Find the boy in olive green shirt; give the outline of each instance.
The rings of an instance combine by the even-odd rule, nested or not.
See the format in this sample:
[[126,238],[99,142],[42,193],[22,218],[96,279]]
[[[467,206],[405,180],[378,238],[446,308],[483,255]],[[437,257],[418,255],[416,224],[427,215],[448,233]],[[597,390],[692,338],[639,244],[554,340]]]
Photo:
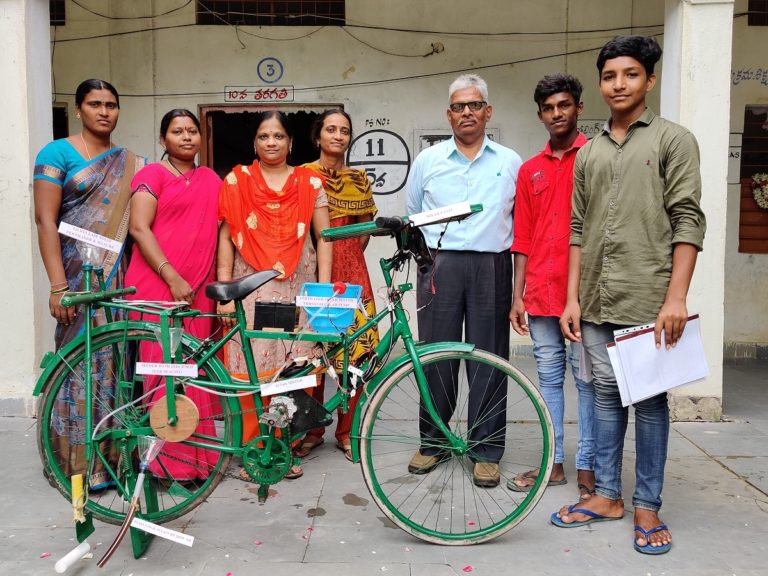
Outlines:
[[[625,506],[621,497],[621,463],[629,409],[622,407],[616,379],[607,354],[606,344],[613,341],[613,331],[628,326],[655,322],[656,346],[674,347],[682,333],[688,316],[686,297],[698,253],[702,248],[706,224],[699,203],[701,192],[698,146],[694,137],[687,129],[656,116],[645,104],[646,95],[655,86],[654,66],[662,54],[656,39],[637,36],[616,37],[604,46],[597,59],[601,93],[612,114],[601,133],[580,150],[575,163],[567,304],[560,321],[565,337],[582,343],[592,362],[595,391],[595,461],[596,495],[583,504],[564,507],[550,518],[554,525],[569,528],[605,520],[621,519]],[[671,548],[671,533],[659,518],[669,430],[668,402],[664,393],[635,404],[636,434],[636,483],[634,495],[634,549],[644,554],[662,554]]]

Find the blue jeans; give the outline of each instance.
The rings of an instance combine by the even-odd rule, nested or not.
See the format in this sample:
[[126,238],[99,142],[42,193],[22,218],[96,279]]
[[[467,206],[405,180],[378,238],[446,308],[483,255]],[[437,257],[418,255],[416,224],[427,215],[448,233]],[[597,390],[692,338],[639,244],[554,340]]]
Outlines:
[[528,322],[534,346],[533,350],[539,378],[540,389],[551,415],[555,432],[555,463],[563,463],[564,459],[563,439],[564,435],[564,385],[566,362],[570,361],[578,393],[578,413],[579,435],[576,456],[576,469],[581,470],[593,470],[595,441],[594,428],[594,389],[591,382],[586,382],[578,378],[579,368],[580,344],[571,344],[567,359],[565,341],[559,326],[559,318],[555,317],[528,315]]
[[[606,349],[606,343],[613,341],[613,331],[626,327],[608,323],[598,324],[582,321],[581,326],[583,345],[592,362],[592,373],[594,378],[596,450],[595,457],[596,494],[612,500],[620,499],[622,491],[621,478],[624,439],[628,418],[628,409],[622,406],[616,379]],[[633,404],[635,411],[636,450],[636,485],[632,501],[633,507],[656,511],[660,510],[669,434],[669,416],[666,392]]]

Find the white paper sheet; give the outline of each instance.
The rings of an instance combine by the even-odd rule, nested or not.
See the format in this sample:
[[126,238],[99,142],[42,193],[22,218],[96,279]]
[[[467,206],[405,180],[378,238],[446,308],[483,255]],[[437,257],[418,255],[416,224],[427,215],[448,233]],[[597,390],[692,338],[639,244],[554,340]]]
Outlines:
[[136,362],[136,373],[143,375],[176,376],[174,377],[197,377],[199,373],[199,367],[195,364],[182,364],[164,363],[142,362]]
[[194,536],[182,533],[150,522],[137,517],[136,517],[131,521],[131,526],[138,529],[153,535],[158,536],[189,547],[192,547],[194,542]]
[[78,227],[62,221],[59,226],[58,231],[61,234],[99,248],[108,250],[115,253],[119,253],[122,249],[122,243],[107,237],[98,234],[89,230]]
[[262,396],[268,396],[294,390],[317,386],[317,379],[315,375],[308,375],[301,377],[271,382],[265,382],[261,384],[260,392]]
[[624,374],[622,365],[621,365],[616,347],[615,342],[611,342],[607,346],[608,355],[617,381],[617,385],[619,389],[621,400],[624,407],[628,406],[632,403]]
[[615,349],[616,364],[611,360],[618,383],[619,373],[623,374],[625,394],[622,394],[622,403],[626,406],[674,388],[708,376],[709,372],[701,338],[699,315],[689,317],[682,336],[675,347],[668,350],[663,346],[657,349],[655,343],[653,325],[642,326],[620,331],[615,334],[615,347],[609,347],[609,358],[612,354],[611,348]]

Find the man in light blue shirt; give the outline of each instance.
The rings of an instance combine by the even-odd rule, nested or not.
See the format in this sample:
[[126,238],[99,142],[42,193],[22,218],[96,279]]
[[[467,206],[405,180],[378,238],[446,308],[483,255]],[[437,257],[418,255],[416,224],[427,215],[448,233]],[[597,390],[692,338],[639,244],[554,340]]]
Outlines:
[[[512,275],[511,247],[513,231],[513,209],[517,173],[522,161],[517,153],[488,139],[485,128],[492,114],[486,81],[476,75],[461,75],[450,86],[447,116],[453,132],[452,138],[424,150],[415,160],[409,176],[407,191],[407,211],[409,215],[464,201],[483,204],[483,211],[462,221],[424,227],[424,235],[435,260],[430,267],[419,271],[417,292],[419,336],[424,341],[466,341],[505,358],[509,357],[509,312],[511,307]],[[475,462],[473,480],[478,487],[495,487],[500,482],[499,463],[504,450],[503,442],[486,441],[490,438],[504,438],[506,380],[495,378],[496,383],[490,391],[487,386],[469,392],[470,457]],[[420,418],[421,447],[412,458],[408,468],[413,474],[426,474],[439,465],[446,455],[439,447],[443,441],[441,433],[427,418]],[[457,401],[443,390],[441,382],[456,382],[459,366],[445,367],[436,363],[426,370],[436,408],[446,423],[452,415]],[[473,367],[472,381],[485,382],[492,378],[490,369]],[[487,414],[480,422],[472,422],[475,414]],[[489,375],[479,374],[486,369]]]

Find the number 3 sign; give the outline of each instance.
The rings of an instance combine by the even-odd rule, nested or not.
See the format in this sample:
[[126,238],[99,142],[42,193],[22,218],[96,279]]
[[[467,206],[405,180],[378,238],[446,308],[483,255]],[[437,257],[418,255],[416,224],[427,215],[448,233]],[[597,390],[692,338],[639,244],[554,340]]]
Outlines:
[[384,130],[373,130],[364,133],[353,140],[348,151],[347,164],[351,167],[360,168],[365,170],[372,185],[373,193],[379,195],[385,195],[394,193],[402,189],[406,182],[410,166],[410,153],[404,140],[396,133]]
[[265,57],[257,64],[257,74],[262,81],[268,84],[274,83],[280,80],[283,75],[283,66],[280,61],[273,57]]

